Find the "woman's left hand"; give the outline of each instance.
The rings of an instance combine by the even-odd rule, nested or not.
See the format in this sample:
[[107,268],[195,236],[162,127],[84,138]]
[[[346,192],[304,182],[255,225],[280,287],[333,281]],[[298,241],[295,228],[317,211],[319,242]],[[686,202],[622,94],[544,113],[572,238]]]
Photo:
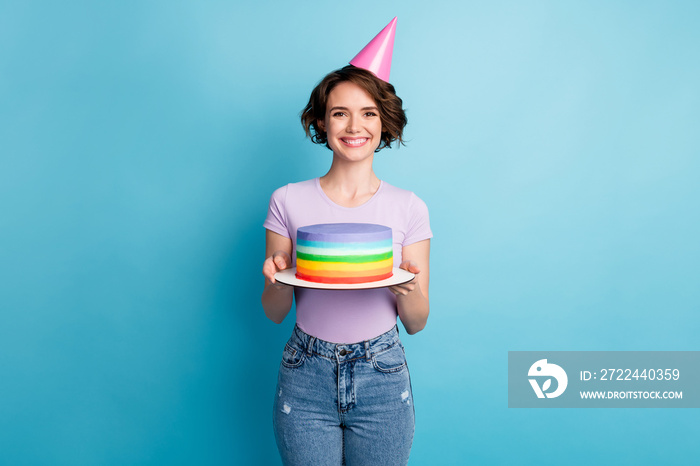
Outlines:
[[411,281],[406,283],[389,287],[389,290],[397,296],[406,296],[410,293],[419,288],[418,279],[418,275],[420,272],[420,270],[414,261],[406,260],[400,264],[399,268],[407,271],[416,275]]

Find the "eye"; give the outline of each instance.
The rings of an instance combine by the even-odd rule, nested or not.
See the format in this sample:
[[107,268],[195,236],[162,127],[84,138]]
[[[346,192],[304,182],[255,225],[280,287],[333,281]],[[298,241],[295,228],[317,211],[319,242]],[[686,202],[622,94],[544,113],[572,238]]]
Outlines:
[[378,115],[376,113],[372,111],[369,111],[365,113],[365,116],[368,117],[374,117]]
[[333,117],[341,117],[345,115],[345,113],[341,111],[337,111],[332,114]]

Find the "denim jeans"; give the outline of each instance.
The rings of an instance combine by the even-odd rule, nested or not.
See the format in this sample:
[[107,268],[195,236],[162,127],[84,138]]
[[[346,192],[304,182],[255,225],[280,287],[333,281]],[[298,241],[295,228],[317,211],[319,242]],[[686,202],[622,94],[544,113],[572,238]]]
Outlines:
[[279,372],[273,412],[273,424],[277,445],[284,465],[407,465],[414,432],[414,409],[411,385],[403,347],[399,339],[397,327],[371,340],[350,344],[336,344],[312,337],[296,326],[285,347]]

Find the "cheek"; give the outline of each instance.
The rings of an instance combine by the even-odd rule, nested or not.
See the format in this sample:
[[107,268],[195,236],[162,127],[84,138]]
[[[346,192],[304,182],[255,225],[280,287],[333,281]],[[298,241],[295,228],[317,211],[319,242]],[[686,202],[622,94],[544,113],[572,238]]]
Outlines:
[[331,121],[326,121],[325,126],[325,131],[330,134],[334,134],[344,129],[343,127],[338,121],[330,120]]
[[381,119],[380,120],[377,124],[377,130],[380,134],[381,133],[384,131],[384,125]]

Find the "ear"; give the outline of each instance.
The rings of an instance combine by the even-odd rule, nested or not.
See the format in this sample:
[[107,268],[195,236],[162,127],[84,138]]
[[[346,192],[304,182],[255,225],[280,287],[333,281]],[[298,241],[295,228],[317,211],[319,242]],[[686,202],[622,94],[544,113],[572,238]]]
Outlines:
[[325,122],[323,120],[319,119],[317,121],[317,125],[321,130],[325,132],[326,130],[325,126]]

